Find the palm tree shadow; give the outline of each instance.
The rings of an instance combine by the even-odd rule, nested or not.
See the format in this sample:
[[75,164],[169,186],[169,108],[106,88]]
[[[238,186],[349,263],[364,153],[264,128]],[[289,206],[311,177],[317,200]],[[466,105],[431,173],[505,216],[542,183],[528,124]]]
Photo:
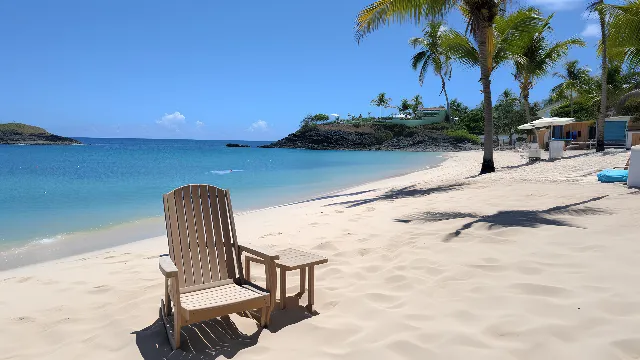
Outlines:
[[460,228],[446,236],[443,242],[450,242],[477,223],[489,223],[489,229],[496,227],[528,227],[535,228],[547,225],[550,226],[578,227],[565,220],[557,218],[557,216],[581,216],[611,214],[607,210],[588,206],[584,207],[579,206],[601,200],[609,195],[605,195],[578,202],[565,205],[557,206],[542,210],[513,210],[499,211],[490,215],[481,215],[470,212],[427,212],[410,215],[402,219],[396,219],[395,221],[403,223],[422,222],[426,223],[431,222],[437,222],[447,220],[467,218],[476,218],[464,224]]
[[416,185],[412,185],[389,190],[377,196],[365,199],[345,201],[324,205],[327,206],[346,205],[347,208],[351,208],[369,204],[380,201],[391,201],[406,198],[420,197],[440,193],[444,193],[457,190],[460,190],[467,184],[463,183],[458,183],[456,184],[442,185],[425,189],[417,187]]

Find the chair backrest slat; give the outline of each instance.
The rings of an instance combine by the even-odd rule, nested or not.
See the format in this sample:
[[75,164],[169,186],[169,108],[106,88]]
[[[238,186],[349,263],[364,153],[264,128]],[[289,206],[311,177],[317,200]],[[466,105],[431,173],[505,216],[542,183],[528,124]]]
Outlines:
[[218,256],[216,251],[211,208],[208,189],[207,185],[199,185],[201,200],[202,211],[204,231],[206,235],[206,245],[209,256],[209,262],[212,281],[219,281],[220,279],[217,260]]
[[240,252],[238,248],[237,236],[236,232],[235,223],[233,215],[233,211],[229,191],[226,191],[226,200],[227,200],[230,224],[231,238],[233,245],[234,254],[236,254],[236,260],[237,272],[239,278],[244,278],[244,272],[242,266],[242,262],[240,256],[237,256]]
[[222,234],[221,216],[219,206],[219,200],[217,194],[218,189],[214,187],[209,187],[209,195],[211,207],[212,220],[217,258],[220,280],[225,280],[229,278],[226,263],[224,248],[224,240]]
[[[202,209],[203,196],[200,192],[200,185],[190,185],[193,200],[194,218],[196,227],[198,246],[200,257],[202,276],[202,283],[207,283],[212,281],[210,265],[206,236],[206,233],[204,227],[204,221]],[[204,202],[208,202],[208,193],[204,193]]]
[[183,262],[185,282],[185,287],[191,286],[195,284],[194,279],[192,257],[187,229],[187,224],[185,210],[185,201],[188,205],[191,201],[188,186],[187,188],[187,194],[184,193],[184,188],[177,189],[175,192],[176,208],[176,215],[178,222],[178,226]]
[[194,209],[196,202],[199,204],[199,195],[192,193],[193,187],[189,186],[183,189],[187,235],[189,240],[189,247],[192,261],[193,279],[195,285],[202,284],[203,282],[202,267],[202,263],[198,239],[198,233],[196,229],[196,222],[194,214]]
[[235,259],[233,253],[231,229],[228,215],[228,211],[226,191],[222,189],[217,189],[219,208],[221,220],[222,232],[223,233],[226,263],[228,273],[230,278],[235,278],[235,267],[234,269]]
[[180,275],[178,283],[180,288],[188,288],[222,280],[235,279],[237,274],[241,274],[242,270],[237,247],[232,208],[228,191],[208,185],[186,185],[163,196],[167,234],[169,242],[169,253],[177,268]]

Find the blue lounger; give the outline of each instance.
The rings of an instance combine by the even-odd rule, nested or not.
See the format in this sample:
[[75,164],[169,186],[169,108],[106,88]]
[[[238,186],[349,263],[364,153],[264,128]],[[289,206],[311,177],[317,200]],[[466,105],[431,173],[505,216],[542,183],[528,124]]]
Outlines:
[[628,170],[612,169],[606,169],[596,174],[599,181],[604,183],[625,182],[626,184],[628,177]]

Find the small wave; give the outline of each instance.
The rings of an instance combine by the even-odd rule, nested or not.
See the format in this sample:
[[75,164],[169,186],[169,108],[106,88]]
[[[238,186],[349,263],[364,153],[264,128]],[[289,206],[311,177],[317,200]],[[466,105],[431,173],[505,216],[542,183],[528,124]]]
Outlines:
[[45,238],[35,241],[35,243],[42,244],[49,244],[57,241],[61,239],[61,236],[54,236],[56,237],[49,238]]
[[221,175],[228,174],[234,172],[241,172],[245,170],[237,169],[239,170],[233,169],[229,169],[231,170],[214,170],[209,172],[217,175]]

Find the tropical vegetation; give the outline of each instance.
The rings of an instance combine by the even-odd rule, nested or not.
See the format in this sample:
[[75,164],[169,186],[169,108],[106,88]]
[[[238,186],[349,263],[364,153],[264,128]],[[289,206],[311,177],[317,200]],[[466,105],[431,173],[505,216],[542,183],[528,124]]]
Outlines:
[[[423,27],[422,36],[409,39],[409,44],[419,51],[411,57],[411,67],[418,72],[418,81],[422,87],[429,70],[439,78],[441,91],[444,95],[449,117],[455,122],[454,126],[472,133],[482,131],[485,139],[492,139],[495,132],[513,134],[515,123],[532,121],[536,114],[532,109],[541,109],[540,104],[530,104],[530,93],[539,80],[551,74],[562,82],[553,88],[545,104],[551,108],[551,115],[573,117],[584,120],[597,120],[597,151],[604,148],[604,120],[606,116],[628,114],[637,115],[640,107],[640,40],[640,0],[629,0],[619,5],[606,4],[603,0],[597,0],[587,7],[587,11],[595,15],[599,23],[601,39],[598,51],[601,61],[601,74],[593,75],[575,59],[565,62],[561,71],[552,71],[572,48],[585,46],[584,40],[575,37],[557,41],[551,39],[553,15],[544,18],[536,8],[523,8],[507,13],[507,0],[480,1],[476,0],[378,0],[361,10],[356,17],[355,37],[358,42],[381,27],[396,23],[412,23]],[[453,61],[479,70],[483,102],[472,109],[454,99],[450,101],[446,82],[451,78]],[[498,66],[510,65],[519,90],[518,97],[511,92],[503,92],[496,103],[492,101],[491,74]],[[466,29],[463,33],[447,27],[443,18],[452,11],[457,11],[466,20]],[[492,141],[485,141],[481,174],[494,171]],[[406,113],[408,102],[403,102],[401,106]],[[522,116],[514,116],[516,106]],[[479,127],[479,114],[484,122]]]

